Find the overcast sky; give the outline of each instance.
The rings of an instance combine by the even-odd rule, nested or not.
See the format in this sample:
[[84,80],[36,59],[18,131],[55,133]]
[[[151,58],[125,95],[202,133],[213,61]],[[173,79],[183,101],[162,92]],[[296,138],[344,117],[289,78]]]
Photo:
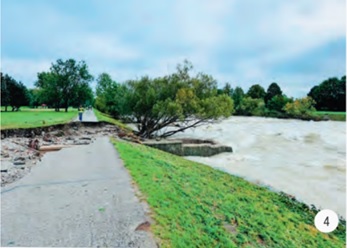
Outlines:
[[330,77],[345,75],[346,65],[346,11],[345,0],[184,0],[169,1],[157,0],[137,1],[99,0],[1,0],[1,70],[32,88],[38,72],[49,70],[50,65],[58,59],[68,59],[85,60],[92,74],[96,76],[103,72],[109,73],[113,79],[119,82],[145,75],[152,77],[161,76],[174,72],[176,65],[186,59],[192,62],[196,72],[202,71],[212,75],[221,87],[228,81],[233,87],[240,86],[246,91],[253,84],[261,84],[266,90],[270,83],[276,81],[288,96],[301,97],[307,94],[311,87]]

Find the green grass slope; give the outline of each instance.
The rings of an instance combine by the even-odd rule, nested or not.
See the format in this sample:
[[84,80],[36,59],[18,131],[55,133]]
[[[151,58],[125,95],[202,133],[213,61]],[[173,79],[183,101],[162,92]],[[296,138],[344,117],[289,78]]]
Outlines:
[[115,119],[108,115],[97,110],[98,109],[93,108],[93,110],[98,120],[98,121],[102,121],[110,123],[115,125],[123,129],[123,130],[131,132],[132,131],[131,128],[130,128],[120,121]]
[[296,247],[345,247],[345,222],[339,226],[333,233],[327,234],[320,233],[314,226],[315,211],[310,210],[303,204],[262,187],[250,183],[238,177],[216,170],[204,165],[145,146],[118,141],[114,141],[115,146],[134,180],[151,208],[154,221],[152,228],[154,235],[160,239],[162,247]]

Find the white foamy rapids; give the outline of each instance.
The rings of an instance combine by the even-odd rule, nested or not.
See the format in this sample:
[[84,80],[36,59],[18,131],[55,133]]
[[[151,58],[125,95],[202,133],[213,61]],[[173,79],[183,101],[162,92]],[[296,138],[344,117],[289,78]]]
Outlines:
[[225,153],[210,157],[188,157],[188,158],[245,178],[250,181],[268,185],[275,189],[293,195],[307,204],[313,204],[319,208],[328,208],[345,217],[346,213],[346,137],[346,127],[344,122],[320,122],[253,117],[232,117],[221,122],[187,130],[183,133],[175,134],[175,138],[197,138],[212,139],[222,144],[232,146],[234,153]]

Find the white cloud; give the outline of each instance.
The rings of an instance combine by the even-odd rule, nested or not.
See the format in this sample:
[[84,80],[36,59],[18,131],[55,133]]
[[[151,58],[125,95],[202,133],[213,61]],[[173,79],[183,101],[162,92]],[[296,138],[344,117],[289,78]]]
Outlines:
[[20,81],[24,84],[30,88],[34,86],[34,83],[37,79],[37,73],[40,72],[44,71],[48,71],[51,65],[51,61],[45,60],[23,59],[6,58],[2,58],[1,63],[1,71],[6,74],[8,74],[12,77],[18,81]]
[[223,0],[215,1],[190,1],[180,0],[175,2],[174,9],[174,17],[177,27],[177,35],[187,43],[194,46],[194,48],[198,48],[213,49],[213,47],[218,45],[224,38],[226,30],[223,21],[230,9],[230,1]]
[[103,34],[91,33],[87,33],[83,34],[79,33],[78,35],[70,35],[67,39],[63,38],[58,42],[56,43],[57,49],[60,53],[66,55],[64,56],[77,57],[86,60],[95,60],[99,63],[104,63],[106,64],[111,61],[126,61],[138,59],[141,57],[141,53],[136,49],[128,45],[124,42],[120,41],[116,35]]
[[261,46],[265,47],[261,60],[268,62],[275,63],[279,61],[295,57],[322,45],[337,38],[345,36],[345,20],[346,16],[345,11],[345,1],[337,0],[316,0],[314,1],[283,1],[277,8],[261,13],[256,29],[259,37],[254,43],[261,42]]
[[[273,76],[273,68],[279,63],[283,65],[288,61],[301,57],[337,39],[345,37],[346,24],[345,1],[341,0],[327,0],[301,1],[268,1],[271,6],[259,2],[249,1],[248,6],[246,1],[240,1],[234,10],[233,21],[239,23],[239,27],[233,26],[229,31],[230,35],[228,41],[224,44],[230,44],[231,49],[237,54],[237,58],[230,56],[233,64],[233,71],[229,74],[224,74],[222,78],[229,77],[231,82],[235,79],[245,90],[254,83],[261,83],[265,89],[270,82],[276,81],[283,85],[286,85],[286,93],[295,96],[304,96],[312,86],[327,78],[327,77],[337,76],[330,73],[340,71],[335,69],[341,67],[335,58],[329,57],[324,58],[324,61],[316,63],[323,65],[319,68],[325,68],[325,71],[303,73],[288,67],[288,73],[282,72],[281,75]],[[218,78],[218,71],[216,74]]]
[[[193,64],[196,72],[203,71],[215,77],[222,84],[226,81],[239,84],[245,89],[253,83],[271,83],[274,66],[304,55],[330,42],[345,36],[345,0],[337,0],[258,1],[250,0],[194,0],[190,1],[178,0],[173,2],[165,2],[146,4],[140,1],[124,4],[112,1],[101,3],[95,0],[95,10],[91,13],[64,11],[62,7],[56,8],[60,3],[37,2],[33,5],[20,2],[8,1],[4,11],[2,39],[5,48],[15,43],[19,50],[12,49],[15,53],[16,59],[6,50],[2,63],[3,69],[25,83],[35,81],[37,72],[49,69],[50,64],[59,58],[65,59],[70,58],[86,61],[92,73],[96,76],[102,72],[109,72],[115,80],[122,81],[147,74],[152,77],[165,75],[174,71],[177,64],[188,58]],[[301,91],[302,83],[309,81],[301,71],[290,70],[287,74],[284,69],[281,75],[276,74],[274,80],[288,84],[288,89]],[[340,65],[333,58],[325,58],[326,67],[336,67]],[[229,73],[218,67],[222,63],[229,63],[232,67]],[[335,70],[327,69],[319,75],[327,75]],[[230,59],[219,55],[227,51]],[[30,51],[21,57],[18,51]],[[318,77],[310,76],[310,82]],[[91,21],[89,15],[97,18]],[[12,13],[18,13],[15,19]],[[115,66],[122,65],[120,69]]]

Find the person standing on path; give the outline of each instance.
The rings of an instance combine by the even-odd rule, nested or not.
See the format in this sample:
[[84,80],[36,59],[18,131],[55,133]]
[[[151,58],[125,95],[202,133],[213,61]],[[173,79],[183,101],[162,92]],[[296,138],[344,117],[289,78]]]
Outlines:
[[79,108],[78,107],[79,121],[82,121],[82,118],[84,110],[81,104]]

